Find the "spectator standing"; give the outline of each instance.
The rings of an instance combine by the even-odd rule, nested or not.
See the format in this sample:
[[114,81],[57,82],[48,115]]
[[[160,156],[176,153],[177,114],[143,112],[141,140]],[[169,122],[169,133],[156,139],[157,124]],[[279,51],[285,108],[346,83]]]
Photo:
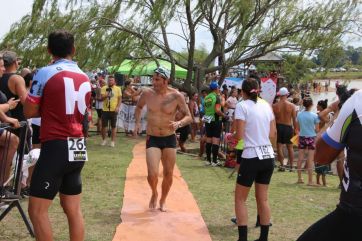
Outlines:
[[193,122],[191,124],[191,141],[194,142],[195,142],[195,137],[196,137],[200,120],[199,108],[198,105],[197,101],[198,99],[198,95],[197,93],[193,93],[191,96],[188,106],[189,106],[189,108]]
[[[217,160],[220,142],[220,138],[222,129],[222,118],[225,118],[227,116],[221,111],[222,104],[222,100],[220,94],[219,86],[217,82],[211,82],[209,86],[210,92],[205,98],[205,114],[202,120],[205,122],[206,136],[206,146],[207,164],[214,166],[217,166],[221,164]],[[210,158],[212,153],[212,159]]]
[[276,130],[273,112],[269,104],[265,101],[258,98],[259,88],[258,82],[252,78],[247,78],[242,85],[242,89],[243,101],[237,104],[235,114],[236,140],[244,139],[244,147],[242,152],[242,156],[235,189],[235,213],[236,213],[239,237],[238,241],[247,241],[247,227],[248,221],[246,201],[251,187],[255,181],[255,192],[258,214],[260,217],[260,225],[261,231],[258,241],[267,241],[268,237],[270,222],[270,209],[268,201],[268,189],[274,167],[274,153],[270,139],[275,138]]
[[102,124],[102,141],[101,145],[104,146],[106,145],[106,129],[109,123],[111,128],[111,139],[110,146],[113,147],[115,146],[116,129],[117,115],[119,111],[121,103],[121,99],[122,95],[121,90],[119,87],[115,85],[115,79],[113,75],[108,75],[108,85],[103,86],[101,90],[101,94],[103,101]]
[[317,133],[319,130],[319,123],[320,121],[317,114],[312,112],[313,100],[309,97],[303,98],[303,105],[306,109],[298,113],[297,118],[297,125],[299,132],[298,157],[297,169],[298,175],[298,179],[297,183],[304,183],[302,176],[302,164],[305,154],[307,154],[307,164],[306,166],[308,174],[308,185],[314,186],[313,179],[313,169],[314,171],[313,159],[315,147],[315,140]]
[[289,93],[288,89],[284,87],[281,87],[278,93],[280,100],[272,106],[274,114],[276,119],[277,137],[277,144],[278,160],[280,163],[279,171],[284,171],[284,159],[283,146],[286,145],[288,152],[288,157],[289,167],[291,171],[293,168],[294,156],[293,145],[291,141],[292,136],[295,132],[296,122],[296,109],[294,105],[287,100]]
[[90,108],[91,94],[91,86],[87,75],[79,69],[76,63],[71,60],[75,53],[74,36],[65,30],[57,30],[48,35],[48,51],[53,59],[52,64],[38,70],[33,79],[32,86],[28,94],[24,107],[24,113],[27,118],[41,117],[40,139],[42,145],[39,158],[36,164],[31,181],[28,211],[35,231],[36,241],[53,241],[52,229],[48,214],[48,210],[59,191],[60,203],[68,219],[70,240],[75,241],[84,241],[84,222],[81,210],[81,194],[82,190],[81,171],[87,159],[87,152],[84,137],[84,122],[88,122],[86,114]]
[[97,132],[99,132],[100,134],[102,127],[102,121],[103,103],[103,99],[101,94],[101,90],[103,86],[105,86],[104,74],[102,73],[98,73],[97,76],[97,83],[95,101],[95,107],[97,114]]
[[[317,185],[321,185],[320,182],[321,176],[322,178],[322,180],[323,186],[327,186],[326,179],[326,175],[329,170],[329,166],[327,165],[321,165],[317,163],[314,165],[316,166],[315,171],[317,175],[316,176],[316,181]],[[326,109],[328,105],[328,99],[324,99],[326,100],[322,100],[318,101],[317,106],[317,114],[319,117],[319,113]],[[329,125],[331,118],[327,118],[329,119],[326,121],[324,119],[320,118],[319,128],[319,132],[318,135],[326,130],[326,129]]]

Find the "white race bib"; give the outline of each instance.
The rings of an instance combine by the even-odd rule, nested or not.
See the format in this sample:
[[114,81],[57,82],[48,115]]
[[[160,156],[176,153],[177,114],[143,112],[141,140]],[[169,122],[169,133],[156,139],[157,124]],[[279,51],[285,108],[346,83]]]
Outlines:
[[202,121],[206,123],[211,123],[211,122],[213,118],[213,116],[208,116],[204,115],[202,118]]
[[274,151],[271,145],[265,145],[267,146],[262,146],[254,147],[254,151],[255,150],[257,155],[260,160],[274,158]]
[[69,160],[70,162],[79,161],[88,161],[87,154],[86,146],[84,141],[85,141],[84,137],[69,137],[67,138],[68,146],[68,154]]

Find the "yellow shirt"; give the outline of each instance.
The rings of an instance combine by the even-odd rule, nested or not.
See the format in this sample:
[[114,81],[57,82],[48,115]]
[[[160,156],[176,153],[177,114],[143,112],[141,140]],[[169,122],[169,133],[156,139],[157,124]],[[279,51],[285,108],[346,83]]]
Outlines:
[[103,111],[109,111],[114,112],[117,106],[118,102],[118,100],[122,95],[120,87],[119,87],[115,85],[111,87],[112,91],[107,91],[108,88],[111,88],[107,85],[101,88],[101,95],[103,96],[107,96],[105,100],[104,98],[103,105]]

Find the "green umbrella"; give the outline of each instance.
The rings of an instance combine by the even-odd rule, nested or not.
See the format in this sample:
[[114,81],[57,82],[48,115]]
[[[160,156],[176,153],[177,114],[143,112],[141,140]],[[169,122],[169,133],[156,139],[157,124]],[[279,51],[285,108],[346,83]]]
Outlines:
[[[108,71],[113,72],[121,73],[122,74],[129,75],[148,76],[153,75],[154,71],[158,66],[154,60],[140,61],[135,61],[127,59],[126,59],[118,66],[112,66],[108,68]],[[175,77],[178,78],[185,79],[187,75],[187,70],[177,65],[175,65]],[[162,60],[158,60],[159,64],[165,68],[171,70],[171,63],[168,61]]]

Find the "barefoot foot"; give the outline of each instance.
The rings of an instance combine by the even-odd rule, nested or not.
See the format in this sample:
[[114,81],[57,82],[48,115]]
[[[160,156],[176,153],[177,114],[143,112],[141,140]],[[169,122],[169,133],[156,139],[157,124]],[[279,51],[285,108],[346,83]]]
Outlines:
[[149,204],[149,208],[152,209],[156,209],[157,205],[157,199],[158,195],[159,194],[156,193],[152,194]]
[[165,204],[165,202],[160,202],[160,208],[159,208],[161,212],[166,212],[167,210]]

